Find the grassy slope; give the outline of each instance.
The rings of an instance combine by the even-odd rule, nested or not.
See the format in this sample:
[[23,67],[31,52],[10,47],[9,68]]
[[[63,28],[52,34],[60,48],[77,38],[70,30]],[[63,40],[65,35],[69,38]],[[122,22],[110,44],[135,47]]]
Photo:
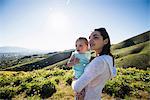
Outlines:
[[35,55],[31,56],[33,55],[29,56],[25,56],[21,58],[12,60],[12,61],[6,59],[7,63],[7,65],[0,66],[0,70],[6,69],[12,67],[12,66],[15,67],[21,66],[31,63],[39,61],[43,59],[49,58],[48,57],[48,56],[46,53],[45,55],[41,55],[33,56]]
[[111,49],[112,49],[112,52],[115,58],[116,66],[121,67],[135,67],[141,69],[146,69],[150,67],[150,52],[149,54],[150,50],[150,31],[143,33],[139,35],[126,40],[120,43],[113,45]]
[[[32,72],[26,72],[20,71],[16,72],[10,71],[0,71],[0,96],[12,98],[20,100],[25,98],[33,100],[41,99],[41,98],[45,99],[56,100],[73,100],[74,96],[73,90],[72,90],[70,85],[72,80],[73,74],[72,70],[66,70],[64,64],[65,64],[67,60],[65,60],[50,66],[48,66],[43,69],[31,71]],[[115,98],[127,98],[131,99],[132,98],[136,99],[141,98],[146,99],[148,98],[148,94],[150,91],[149,85],[150,75],[149,71],[139,70],[130,68],[126,70],[124,69],[118,68],[118,76],[112,80],[109,81],[104,89],[104,93],[102,96],[102,100],[110,99],[111,100]],[[121,89],[123,88],[127,88],[125,91]],[[53,84],[49,86],[48,84]],[[44,88],[42,87],[47,86]],[[106,94],[108,93],[109,95]],[[111,95],[113,96],[108,96]]]
[[38,69],[41,69],[50,65],[54,64],[70,57],[71,53],[71,51],[67,51],[69,52],[61,52],[48,57],[44,59],[37,61],[32,62],[34,61],[30,61],[24,64],[20,64],[15,66],[13,66],[2,70],[15,71],[30,71]]
[[112,50],[119,49],[127,47],[141,43],[145,42],[150,40],[150,31],[148,31],[146,32],[131,38],[119,43],[112,46]]
[[[43,98],[47,98],[51,100],[73,100],[74,94],[72,89],[71,88],[70,84],[73,76],[72,75],[72,71],[65,67],[65,65],[67,61],[67,58],[66,60],[56,63],[55,64],[50,66],[46,66],[42,69],[28,72],[20,71],[17,72],[13,71],[0,71],[0,96],[5,96],[11,98],[17,99],[19,100],[25,98],[35,100]],[[103,100],[112,99],[116,98],[135,99],[147,99],[149,98],[150,90],[150,72],[147,70],[139,70],[134,68],[130,68],[126,69],[118,68],[118,76],[112,80],[108,81],[104,89],[104,93],[102,97]],[[146,66],[147,68],[150,64],[149,59],[150,53],[149,55],[150,48],[149,50],[150,41],[141,42],[146,39],[145,38],[139,42],[135,42],[133,38],[135,44],[129,47],[124,47],[119,49],[113,48],[113,54],[114,54],[116,58],[116,62],[117,66],[135,66],[142,67],[142,68]],[[47,96],[48,93],[52,93],[52,94]],[[112,95],[112,97],[111,97],[106,94]],[[48,84],[52,84],[52,87],[51,85],[49,86]],[[44,85],[48,86],[50,87],[44,87],[46,86]],[[53,87],[54,85],[55,89]]]
[[146,41],[148,42],[141,43],[133,46],[131,46],[127,48],[118,49],[113,51],[113,55],[115,56],[116,60],[116,65],[120,67],[123,66],[138,67],[136,68],[146,69],[146,68],[150,67],[150,58],[149,60],[150,54],[150,47],[149,49],[150,45],[150,41]]
[[[30,72],[25,72],[21,71],[17,72],[4,71],[0,71],[0,81],[1,85],[0,92],[1,96],[4,95],[2,96],[17,98],[30,98],[35,97],[42,98],[38,95],[42,93],[39,93],[38,90],[41,91],[43,85],[48,83],[52,83],[54,84],[56,89],[58,90],[59,86],[58,87],[59,82],[64,82],[61,84],[66,84],[66,81],[68,77],[71,77],[72,73],[62,69],[54,68],[54,66],[51,70],[44,68],[46,69],[37,70]],[[33,88],[36,93],[31,93],[34,91],[32,90]],[[62,64],[66,62],[66,61],[62,62],[60,63]],[[46,99],[46,92],[44,96]],[[46,67],[49,68],[50,66]],[[69,75],[66,74],[69,73]],[[57,68],[56,64],[55,65]],[[46,91],[49,92],[51,91]],[[7,94],[4,94],[5,93]]]

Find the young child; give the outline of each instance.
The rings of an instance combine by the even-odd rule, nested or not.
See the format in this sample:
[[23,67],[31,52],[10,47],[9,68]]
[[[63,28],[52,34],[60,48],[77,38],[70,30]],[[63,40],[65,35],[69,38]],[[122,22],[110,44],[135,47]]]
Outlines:
[[[78,79],[83,73],[85,68],[90,61],[91,57],[92,57],[91,52],[92,51],[88,51],[88,41],[87,39],[83,37],[79,37],[76,41],[76,48],[75,52],[73,52],[67,64],[67,66],[73,66],[74,75],[74,79]],[[81,97],[83,100],[85,93],[85,89],[83,89],[82,93],[81,91],[81,95],[79,98],[76,94],[76,100],[81,100]]]

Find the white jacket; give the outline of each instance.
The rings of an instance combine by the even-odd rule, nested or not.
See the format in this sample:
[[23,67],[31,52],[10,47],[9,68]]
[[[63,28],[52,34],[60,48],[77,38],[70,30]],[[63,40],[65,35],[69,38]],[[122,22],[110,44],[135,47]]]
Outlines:
[[101,98],[102,89],[103,89],[107,80],[115,76],[116,74],[116,69],[117,68],[113,67],[113,60],[111,56],[107,55],[101,55],[103,56],[99,56],[95,58],[88,64],[80,78],[72,82],[72,88],[77,92],[81,92],[81,91],[84,87],[86,92],[84,99],[85,100],[100,100]]

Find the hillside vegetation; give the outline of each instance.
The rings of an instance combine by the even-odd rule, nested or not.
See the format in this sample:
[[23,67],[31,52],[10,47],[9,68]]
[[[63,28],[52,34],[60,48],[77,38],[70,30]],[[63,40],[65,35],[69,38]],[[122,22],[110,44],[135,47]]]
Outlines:
[[150,40],[150,31],[148,31],[146,32],[141,34],[126,40],[117,44],[113,45],[112,50],[119,49],[131,46],[141,43],[145,42]]
[[[22,99],[37,100],[45,99],[52,100],[74,100],[74,92],[71,87],[72,80],[73,76],[73,72],[71,67],[66,67],[66,64],[70,55],[73,50],[67,50],[69,51],[57,52],[48,54],[40,55],[36,55],[26,56],[18,58],[12,60],[8,60],[7,64],[7,59],[3,59],[4,63],[0,64],[0,99],[5,99],[24,100]],[[150,98],[150,52],[150,42],[149,38],[150,34],[150,31],[144,33],[124,41],[118,44],[112,45],[112,52],[115,58],[115,63],[117,67],[117,76],[111,80],[108,81],[103,89],[102,100],[123,100],[121,99],[130,100],[149,100]]]
[[[149,35],[150,37],[150,31],[149,31],[147,32],[146,32],[130,39],[124,41],[118,44],[113,45],[112,48],[112,52],[115,58],[116,66],[118,67],[122,67],[126,68],[131,67],[135,67],[141,69],[145,69],[145,70],[150,68],[150,40]],[[131,41],[135,43],[131,45]],[[125,44],[127,45],[124,45]]]
[[116,60],[115,59],[116,63],[116,66],[119,67],[135,67],[141,69],[145,69],[150,68],[150,47],[149,49],[150,45],[150,41],[149,41],[142,43],[132,46],[126,48],[118,49],[113,51],[113,54]]
[[[19,61],[21,60],[22,62],[21,64],[18,64],[14,66],[6,68],[1,69],[3,70],[14,71],[31,71],[37,69],[41,69],[50,65],[54,64],[58,62],[66,59],[70,57],[72,51],[67,51],[69,52],[62,52],[49,55],[51,56],[48,56],[44,57],[46,56],[39,58],[41,59],[36,59],[36,58],[35,56],[33,60],[31,57],[26,56],[26,57],[19,59]],[[29,60],[27,62],[26,58],[27,59]],[[24,60],[26,60],[26,61],[25,63]],[[23,59],[23,61],[22,60],[20,59]]]
[[[50,66],[43,68],[45,69],[36,70],[29,72],[25,72],[21,71],[17,72],[3,71],[0,72],[0,98],[8,98],[21,99],[25,98],[35,100],[43,98],[43,99],[62,100],[73,100],[74,94],[74,93],[70,86],[72,81],[73,73],[71,69],[67,69],[65,65],[67,60],[65,60]],[[112,80],[108,81],[103,91],[103,94],[108,94],[106,97],[104,96],[101,98],[105,100],[109,98],[113,99],[114,98],[118,98],[129,99],[134,98],[140,99],[140,98],[144,99],[148,99],[149,98],[150,88],[150,71],[140,70],[133,68],[124,69],[122,68],[118,68],[118,75]],[[111,96],[113,97],[109,97],[109,95]]]

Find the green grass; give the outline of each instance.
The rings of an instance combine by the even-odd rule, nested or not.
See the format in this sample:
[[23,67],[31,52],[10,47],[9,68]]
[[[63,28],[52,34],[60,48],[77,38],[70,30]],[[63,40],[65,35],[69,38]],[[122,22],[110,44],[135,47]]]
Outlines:
[[2,76],[1,74],[0,81],[1,85],[0,92],[0,98],[14,98],[14,97],[23,93],[25,93],[24,98],[33,97],[31,96],[37,95],[41,98],[47,98],[51,96],[52,94],[56,92],[56,87],[58,83],[58,79],[61,80],[66,80],[61,78],[58,76],[63,76],[65,72],[62,70],[58,70],[56,69],[52,71],[48,70],[42,70],[30,72],[20,72],[16,73],[12,72],[1,72]]
[[[68,59],[64,60],[60,60],[52,65],[43,65],[46,61],[52,62],[56,61],[59,56],[60,58],[60,54],[58,54],[54,57],[45,55],[46,59],[41,61],[42,60],[40,60],[36,62],[37,59],[33,59],[31,60],[27,59],[23,59],[20,64],[11,67],[10,69],[14,69],[16,71],[0,71],[0,99],[11,99],[11,98],[20,100],[24,99],[35,100],[47,99],[54,100],[73,100],[74,98],[74,92],[71,87],[72,78],[73,76],[73,72],[70,67],[65,66],[68,60]],[[137,36],[127,40],[129,40],[130,41],[125,41],[116,45],[113,46],[112,51],[114,52],[112,52],[115,57],[115,62],[118,68],[117,69],[117,76],[111,80],[109,80],[106,84],[105,88],[103,90],[102,100],[113,99],[123,99],[127,100],[142,99],[148,100],[149,99],[150,89],[150,70],[149,72],[150,64],[150,41],[146,41],[149,34],[149,32],[145,33]],[[69,56],[68,51],[64,51],[66,52],[60,52],[62,57],[63,56]],[[35,68],[31,65],[35,65],[33,64],[37,65],[41,64],[41,69]],[[30,64],[29,65],[31,66],[24,66],[26,65]],[[126,67],[127,68],[122,68],[122,67]],[[21,71],[18,70],[21,69]]]
[[[21,98],[35,99],[44,98],[57,98],[62,92],[60,91],[61,85],[64,85],[67,91],[69,87],[71,91],[73,91],[70,86],[70,81],[72,78],[72,70],[62,69],[66,66],[63,65],[65,64],[67,60],[65,60],[40,70],[35,70],[31,72],[17,71],[19,72],[11,71],[0,71],[0,98]],[[73,98],[73,92],[69,92],[71,93],[71,96],[69,97]],[[51,95],[57,92],[55,97]],[[67,94],[66,94],[64,95],[69,95]],[[65,92],[67,93],[66,90]]]
[[6,67],[0,70],[4,70],[16,68],[21,66],[34,63],[43,59],[38,59],[34,58],[34,59],[27,60],[15,65],[16,66]]
[[[45,69],[36,70],[28,72],[20,71],[16,72],[12,71],[0,71],[0,98],[6,98],[23,99],[25,98],[33,100],[41,99],[41,98],[45,99],[49,99],[56,100],[56,99],[61,100],[73,100],[74,98],[74,93],[70,85],[71,85],[73,75],[73,71],[69,69],[65,69],[65,64],[67,60],[65,60],[50,66],[43,68]],[[129,99],[134,98],[138,99],[139,98],[144,98],[142,99],[148,98],[148,94],[150,93],[150,72],[145,70],[140,70],[133,68],[129,68],[125,69],[121,68],[118,68],[118,75],[112,80],[108,81],[103,91],[104,92],[103,97],[102,99],[115,98],[127,98]],[[109,94],[110,96],[106,95]],[[104,96],[105,93],[106,96]]]
[[141,69],[145,69],[145,70],[149,68],[150,67],[149,62],[150,64],[149,59],[149,55],[141,54],[132,54],[134,55],[130,55],[117,59],[115,62],[117,67],[135,67]]
[[36,62],[44,59],[48,58],[48,55],[46,54],[41,54],[43,55],[40,54],[36,56],[33,55],[29,56],[25,56],[21,58],[17,59],[13,57],[12,56],[10,61],[8,58],[6,58],[2,59],[1,64],[4,64],[2,65],[4,66],[1,65],[0,68],[0,70],[3,70],[9,68],[7,69],[12,68],[22,66],[27,64]]
[[140,69],[146,69],[150,67],[150,52],[149,54],[150,50],[150,41],[148,41],[143,43],[142,43],[132,46],[125,48],[115,50],[112,52],[115,58],[115,62],[117,67],[136,67]]
[[145,32],[141,34],[131,38],[119,43],[112,46],[112,50],[120,49],[123,48],[135,45],[141,43],[145,42],[150,40],[150,31],[146,31],[148,32]]
[[106,87],[105,85],[104,92],[105,92],[113,96],[122,98],[123,99],[128,98],[128,99],[133,97],[137,99],[149,99],[150,89],[150,71],[146,70],[148,71],[143,70],[139,70],[135,68],[129,68],[125,69],[121,68],[116,69],[118,70],[117,76],[113,79],[107,82]]
[[30,62],[26,62],[26,64],[21,64],[14,66],[4,69],[2,70],[13,71],[31,71],[44,68],[50,65],[52,65],[56,63],[64,60],[69,58],[71,54],[71,52],[62,52],[60,53],[59,53],[52,55],[45,59],[33,62],[32,61]]
[[150,45],[150,41],[148,41],[143,43],[142,43],[132,46],[120,49],[114,50],[112,52],[115,57],[118,58],[126,56],[130,54],[134,54],[141,53],[145,52],[146,53],[150,52],[150,47],[149,49]]

